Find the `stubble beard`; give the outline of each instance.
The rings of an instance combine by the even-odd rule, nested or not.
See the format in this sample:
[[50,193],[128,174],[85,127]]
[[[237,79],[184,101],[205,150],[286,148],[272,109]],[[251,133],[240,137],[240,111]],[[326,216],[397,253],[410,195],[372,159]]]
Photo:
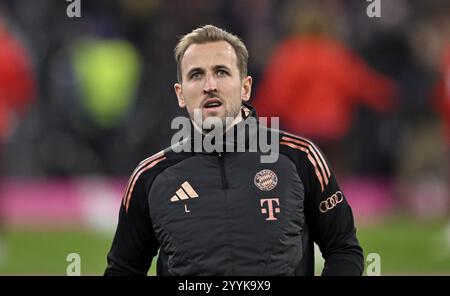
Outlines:
[[[218,124],[223,133],[228,129],[234,124],[241,111],[241,105],[238,105],[228,112],[225,108],[225,116],[209,116],[204,119],[203,113],[201,108],[197,108],[192,112],[189,113],[191,121],[195,123],[197,129],[201,128],[203,134],[207,134],[214,130]],[[198,112],[202,115],[198,116],[199,115],[195,113]]]

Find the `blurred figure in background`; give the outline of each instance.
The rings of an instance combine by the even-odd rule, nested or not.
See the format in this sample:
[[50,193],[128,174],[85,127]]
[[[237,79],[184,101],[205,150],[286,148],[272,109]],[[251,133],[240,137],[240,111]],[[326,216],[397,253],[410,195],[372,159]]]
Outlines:
[[375,72],[354,52],[344,44],[333,37],[333,30],[336,26],[332,22],[332,18],[324,7],[317,4],[302,5],[296,8],[296,13],[291,24],[293,34],[282,41],[274,51],[270,59],[261,83],[257,91],[255,104],[260,116],[280,116],[282,128],[304,135],[319,143],[339,171],[344,170],[347,163],[342,158],[344,146],[342,141],[349,132],[357,105],[361,103],[380,113],[385,114],[393,110],[394,106],[395,85],[389,79]]
[[70,49],[70,56],[78,93],[77,104],[82,118],[75,118],[79,121],[74,122],[75,133],[86,140],[87,147],[100,161],[100,171],[106,173],[114,172],[112,163],[120,152],[117,146],[123,144],[115,140],[121,127],[135,103],[137,89],[141,77],[140,66],[140,56],[134,45],[121,38],[97,38],[91,37],[77,40]]
[[402,147],[403,152],[398,164],[398,194],[402,203],[402,209],[406,209],[416,217],[421,219],[446,218],[450,212],[450,153],[450,19],[450,11],[443,9],[439,10],[435,8],[430,10],[410,31],[410,42],[417,61],[434,78],[427,88],[427,93],[423,94],[424,107],[420,112],[420,116],[411,121],[406,130],[403,139]]
[[[114,25],[115,21],[112,16],[101,14],[91,17],[86,9],[86,20],[76,26],[63,13],[62,20],[49,18],[53,23],[41,25],[52,41],[51,45],[37,52],[41,86],[38,103],[27,119],[20,127],[19,133],[14,135],[5,152],[8,156],[5,165],[7,172],[11,175],[66,177],[74,175],[102,174],[120,174],[121,158],[117,155],[126,155],[129,145],[124,123],[130,116],[130,112],[134,108],[141,79],[141,56],[134,43],[128,41],[123,32]],[[60,22],[60,30],[53,29]]]
[[[24,117],[28,108],[32,102],[35,94],[35,82],[31,63],[26,50],[21,43],[13,35],[3,20],[1,13],[0,15],[0,187],[3,180],[3,150],[10,134],[16,126],[19,120]],[[5,260],[6,252],[6,247],[2,239],[3,229],[3,198],[0,192],[0,264]]]
[[34,97],[35,87],[35,81],[33,76],[31,63],[22,44],[9,32],[6,26],[3,22],[0,15],[0,152],[2,147],[8,136],[17,123],[25,114]]
[[439,69],[438,68],[440,78],[435,87],[433,96],[432,97],[432,103],[434,107],[437,114],[439,115],[447,147],[447,149],[450,149],[450,36],[450,19],[447,19],[447,29],[446,38],[442,45],[442,52],[440,60]]

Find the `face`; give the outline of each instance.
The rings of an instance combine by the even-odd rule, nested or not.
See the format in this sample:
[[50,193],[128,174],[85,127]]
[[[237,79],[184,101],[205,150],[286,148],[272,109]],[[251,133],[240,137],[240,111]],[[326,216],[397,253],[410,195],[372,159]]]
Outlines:
[[208,117],[217,117],[224,121],[225,117],[230,117],[234,118],[239,115],[242,101],[248,101],[250,97],[252,80],[250,76],[241,79],[237,64],[237,57],[233,47],[226,41],[215,42],[200,44],[192,44],[186,50],[181,63],[181,68],[182,82],[174,85],[180,108],[186,108],[192,120],[194,117],[194,110],[198,108],[201,112],[204,121]]

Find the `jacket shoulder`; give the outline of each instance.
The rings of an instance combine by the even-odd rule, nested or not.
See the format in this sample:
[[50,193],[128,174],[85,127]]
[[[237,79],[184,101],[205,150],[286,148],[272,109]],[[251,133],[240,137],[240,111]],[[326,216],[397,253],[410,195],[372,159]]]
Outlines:
[[280,150],[282,150],[289,154],[298,154],[306,158],[311,154],[313,156],[324,161],[325,159],[323,156],[321,151],[315,143],[307,138],[283,131],[280,131],[279,134],[280,146]]
[[183,142],[169,147],[151,156],[146,158],[140,162],[133,172],[132,176],[137,174],[141,175],[150,172],[158,171],[165,168],[169,167],[193,155],[185,152],[179,152],[177,149],[178,146],[183,145]]
[[133,191],[135,191],[137,186],[143,186],[144,192],[148,190],[152,183],[155,178],[163,171],[173,165],[190,156],[190,153],[178,153],[174,152],[171,146],[141,161],[137,167],[134,170],[129,178],[123,199],[123,204],[127,211],[132,195],[133,197]]
[[312,173],[315,177],[313,179],[317,180],[322,192],[324,191],[332,176],[332,172],[326,158],[321,151],[311,140],[286,132],[282,132],[280,135],[280,152],[284,153],[296,163],[299,170],[305,179],[308,171],[301,168],[310,168]]

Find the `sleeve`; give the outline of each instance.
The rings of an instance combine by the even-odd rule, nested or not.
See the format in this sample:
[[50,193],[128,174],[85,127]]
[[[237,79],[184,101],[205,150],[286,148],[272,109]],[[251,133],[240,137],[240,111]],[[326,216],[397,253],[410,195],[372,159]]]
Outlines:
[[[370,68],[366,62],[357,55],[350,51],[343,49],[342,56],[342,60],[348,75],[341,75],[341,83],[346,86],[350,96],[369,107],[380,113],[388,113],[395,109],[398,105],[397,97],[399,92],[398,87],[390,77],[381,74]],[[352,77],[352,79],[348,79],[348,77]]]
[[312,238],[318,245],[325,260],[325,265],[321,275],[362,275],[364,266],[364,262],[363,251],[357,239],[352,211],[343,192],[339,187],[334,175],[329,166],[325,158],[318,149],[314,146],[316,162],[306,161],[306,182],[305,199],[306,217]]
[[[146,275],[150,267],[153,258],[157,253],[159,245],[154,234],[152,224],[149,213],[149,208],[147,200],[147,192],[145,186],[144,177],[138,178],[131,192],[127,188],[120,210],[118,224],[112,246],[107,258],[108,265],[105,271],[104,275],[108,276],[115,275]],[[130,183],[134,180],[131,177]],[[127,194],[131,194],[128,199]]]

